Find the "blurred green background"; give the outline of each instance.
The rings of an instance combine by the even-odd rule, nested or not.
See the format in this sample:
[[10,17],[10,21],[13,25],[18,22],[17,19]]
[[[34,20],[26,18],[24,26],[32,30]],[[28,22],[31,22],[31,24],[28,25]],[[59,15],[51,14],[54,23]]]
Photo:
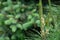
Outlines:
[[[60,40],[60,1],[58,0],[41,0],[43,1],[35,0],[0,0],[0,40],[56,40]],[[42,28],[41,21],[44,21],[40,19],[41,15],[41,11],[42,9],[42,13],[44,18],[45,26],[44,24],[44,29],[40,29]],[[42,31],[43,30],[46,32],[43,34],[46,34],[44,38],[45,39],[42,39],[41,32],[39,31]],[[38,4],[41,3],[41,5]],[[49,30],[48,32],[46,31]]]

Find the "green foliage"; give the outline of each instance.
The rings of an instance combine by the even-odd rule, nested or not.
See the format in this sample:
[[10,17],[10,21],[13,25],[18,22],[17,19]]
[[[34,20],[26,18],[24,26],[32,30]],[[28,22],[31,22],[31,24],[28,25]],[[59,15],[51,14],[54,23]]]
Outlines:
[[[38,3],[36,3],[33,0],[30,0],[30,2],[29,3],[26,3],[26,2],[22,2],[22,0],[19,1],[19,0],[16,1],[8,0],[7,1],[6,0],[0,0],[0,40],[41,40],[41,35],[40,35],[40,32],[41,30],[40,29],[41,28],[40,16],[38,10],[39,8],[38,8]],[[46,35],[46,40],[60,40],[60,36],[59,35],[60,35],[60,31],[59,30],[60,30],[60,27],[59,27],[60,26],[60,5],[55,5],[55,4],[53,4],[51,5],[51,9],[49,7],[48,3],[46,6],[43,6],[44,9],[44,11],[43,11],[44,14],[43,15],[46,22],[45,22],[45,29],[44,30],[46,30],[47,29],[47,23],[49,24],[48,29],[49,29],[49,34],[48,35]],[[48,12],[50,15],[48,16]],[[51,12],[49,12],[51,10]],[[48,22],[49,19],[49,22]],[[28,4],[29,4],[29,5]],[[41,12],[40,13],[41,13]],[[51,14],[50,13],[51,13]],[[49,16],[50,16],[50,17]],[[48,17],[49,17],[49,18]],[[40,30],[40,31],[39,31]]]

